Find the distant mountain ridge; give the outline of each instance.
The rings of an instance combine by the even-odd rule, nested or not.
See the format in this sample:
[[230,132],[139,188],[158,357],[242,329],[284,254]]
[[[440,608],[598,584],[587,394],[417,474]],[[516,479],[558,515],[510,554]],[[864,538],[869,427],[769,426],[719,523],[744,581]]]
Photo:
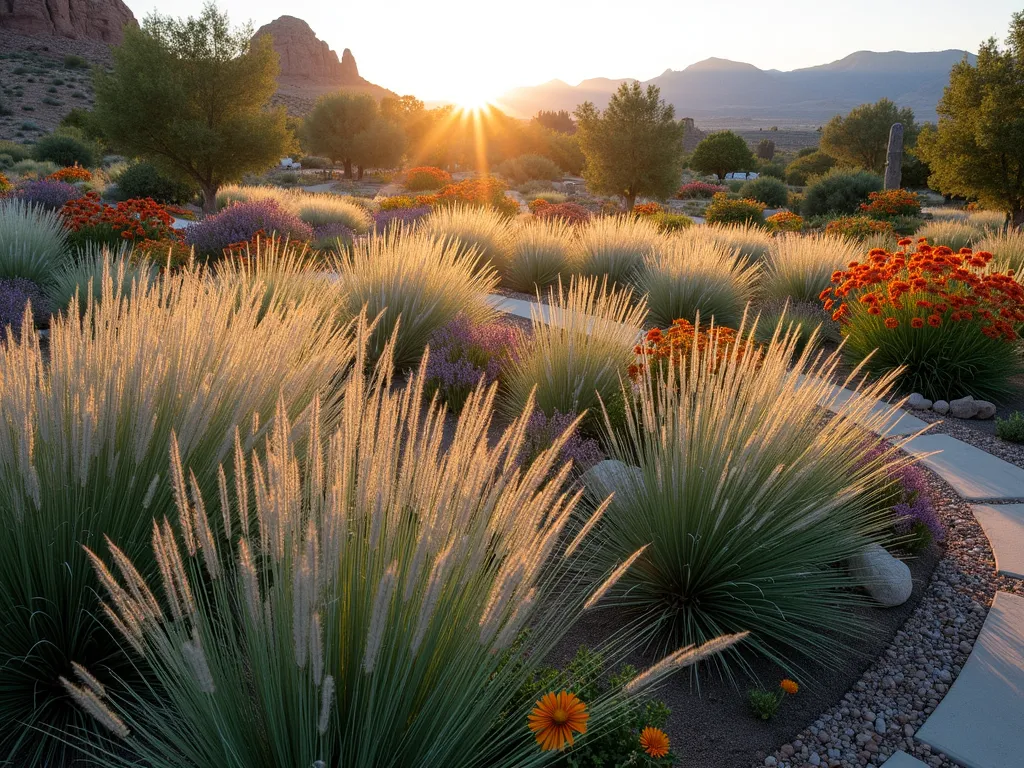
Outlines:
[[[859,51],[831,63],[789,71],[763,70],[747,63],[717,58],[704,59],[678,71],[669,69],[657,77],[640,83],[658,85],[663,98],[676,107],[677,114],[704,120],[715,118],[742,118],[788,122],[824,122],[837,114],[844,114],[854,107],[886,97],[903,107],[911,107],[919,121],[936,120],[935,108],[948,81],[950,68],[967,55],[973,64],[977,57],[962,49],[931,52],[881,52]],[[625,79],[591,78],[574,87],[558,79],[537,86],[516,88],[501,96],[500,104],[514,114],[527,118],[540,110],[572,109],[587,100],[603,108],[611,95]]]

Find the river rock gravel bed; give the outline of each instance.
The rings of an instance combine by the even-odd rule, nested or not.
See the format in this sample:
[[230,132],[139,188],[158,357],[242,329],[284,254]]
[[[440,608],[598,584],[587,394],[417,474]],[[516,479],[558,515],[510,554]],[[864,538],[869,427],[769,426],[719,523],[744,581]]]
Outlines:
[[[792,739],[753,767],[804,768],[811,766],[846,768],[880,765],[899,749],[936,768],[953,768],[959,764],[915,741],[913,736],[946,694],[967,660],[997,589],[1024,595],[1024,582],[996,575],[993,555],[986,537],[969,508],[942,479],[928,471],[928,482],[937,510],[947,529],[945,555],[933,572],[928,588],[918,607],[892,641],[840,701]],[[974,431],[977,438],[989,437]]]

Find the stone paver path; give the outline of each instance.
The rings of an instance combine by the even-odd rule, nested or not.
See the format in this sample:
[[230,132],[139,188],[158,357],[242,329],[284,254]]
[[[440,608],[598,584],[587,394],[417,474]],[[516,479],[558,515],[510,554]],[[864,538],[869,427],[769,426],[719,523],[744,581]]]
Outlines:
[[[982,527],[995,555],[997,571],[1001,574],[1019,579],[1024,579],[1024,504],[1004,504],[1000,505],[972,505],[972,511]],[[1024,765],[1024,755],[1021,763]]]
[[883,764],[888,768],[928,768],[926,764],[906,753],[902,751],[897,751]]
[[1016,500],[1024,498],[1024,470],[976,447],[944,434],[924,434],[910,440],[904,448],[910,453],[922,457],[922,463],[937,473],[953,487],[961,497],[968,501]]
[[968,768],[1021,768],[1024,764],[1024,632],[1024,598],[1005,592],[997,592],[981,633],[967,662],[950,690],[917,734],[917,739],[931,746],[934,752],[940,751]]

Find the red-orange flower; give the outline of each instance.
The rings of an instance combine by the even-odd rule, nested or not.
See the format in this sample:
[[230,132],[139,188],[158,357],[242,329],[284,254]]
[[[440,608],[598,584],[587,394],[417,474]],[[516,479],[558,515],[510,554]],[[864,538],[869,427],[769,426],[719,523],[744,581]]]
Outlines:
[[890,329],[895,329],[900,325],[899,320],[893,317],[890,317],[885,319],[885,326]]
[[659,759],[664,757],[668,754],[670,746],[670,742],[666,733],[660,729],[648,726],[641,731],[639,742],[645,753],[654,758]]
[[913,328],[918,329],[922,328],[924,325],[924,320],[919,317],[915,317],[911,319],[910,323]]
[[573,694],[563,690],[558,693],[548,692],[538,701],[528,718],[528,724],[542,750],[560,750],[567,744],[572,747],[574,741],[574,733],[586,734],[588,716],[586,705]]

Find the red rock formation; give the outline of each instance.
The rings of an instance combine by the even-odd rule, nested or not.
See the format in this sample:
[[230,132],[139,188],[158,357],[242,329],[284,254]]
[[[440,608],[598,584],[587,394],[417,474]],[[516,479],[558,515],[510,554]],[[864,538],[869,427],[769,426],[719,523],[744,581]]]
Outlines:
[[123,27],[127,24],[138,24],[132,12],[121,0],[0,0],[0,28],[32,37],[43,37],[52,36],[76,39],[92,40],[110,44],[121,42]]
[[345,48],[340,61],[336,52],[331,49],[327,43],[317,38],[314,32],[304,20],[285,15],[258,29],[255,36],[270,34],[273,39],[273,45],[280,58],[280,78],[284,81],[303,81],[315,84],[358,85],[365,82],[359,75],[355,60],[350,50]]

